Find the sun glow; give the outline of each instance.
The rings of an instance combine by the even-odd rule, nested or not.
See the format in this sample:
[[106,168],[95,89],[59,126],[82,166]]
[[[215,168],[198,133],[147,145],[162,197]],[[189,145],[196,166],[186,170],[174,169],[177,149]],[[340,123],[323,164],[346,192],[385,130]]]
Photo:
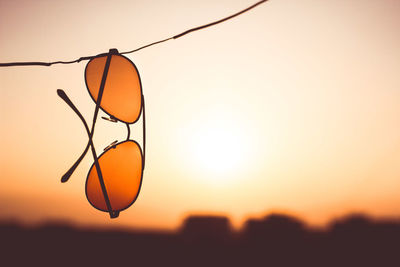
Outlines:
[[249,135],[244,128],[231,120],[229,116],[220,116],[217,118],[213,115],[213,120],[206,123],[199,123],[193,124],[186,129],[185,134],[186,138],[185,147],[187,157],[186,160],[189,164],[192,170],[199,174],[201,178],[213,183],[222,181],[226,182],[233,179],[237,176],[236,174],[246,168],[248,164],[250,152]]
[[193,155],[197,164],[208,171],[216,173],[225,173],[234,170],[239,167],[244,157],[243,152],[244,152],[243,141],[241,137],[235,132],[230,129],[221,128],[214,129],[203,129],[195,138],[193,145]]

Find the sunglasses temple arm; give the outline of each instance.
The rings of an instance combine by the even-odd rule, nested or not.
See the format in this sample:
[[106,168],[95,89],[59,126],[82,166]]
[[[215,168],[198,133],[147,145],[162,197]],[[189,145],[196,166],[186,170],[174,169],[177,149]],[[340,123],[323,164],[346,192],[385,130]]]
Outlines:
[[70,177],[78,166],[83,159],[87,153],[90,147],[90,141],[89,141],[85,149],[81,155],[76,161],[70,169],[62,176],[61,181],[63,183],[68,181]]
[[[84,157],[87,151],[90,146],[92,147],[93,156],[95,161],[96,169],[99,170],[98,172],[102,180],[102,176],[99,164],[97,159],[92,140],[92,135],[86,122],[84,118],[63,90],[59,89],[58,88],[57,93],[70,107],[76,113],[83,123],[87,133],[89,137],[89,143],[82,155],[66,174],[64,175],[62,179],[66,176],[66,180],[68,180],[70,176],[83,157]],[[105,198],[106,204],[107,204],[110,215],[111,218],[115,218],[118,217],[119,213],[120,212],[116,212],[112,211],[109,199],[107,194],[106,192]]]
[[[71,101],[63,90],[59,89],[57,91],[58,96],[64,100],[72,110],[76,113],[83,123],[86,130],[90,138],[90,136],[89,128],[85,120],[82,115]],[[62,176],[61,181],[62,182],[67,182],[70,177],[77,167],[88,151],[89,148],[91,143],[90,139],[85,149],[82,154],[70,169]]]

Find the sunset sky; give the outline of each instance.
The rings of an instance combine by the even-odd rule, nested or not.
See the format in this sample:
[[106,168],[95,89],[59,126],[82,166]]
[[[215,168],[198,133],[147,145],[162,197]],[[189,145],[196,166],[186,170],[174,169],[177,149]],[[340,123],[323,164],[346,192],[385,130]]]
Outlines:
[[[140,73],[146,102],[147,136],[146,166],[141,193],[136,203],[112,221],[108,215],[91,207],[85,196],[85,179],[93,160],[88,154],[69,181],[62,184],[59,179],[73,163],[87,144],[87,135],[79,119],[56,94],[56,89],[62,88],[90,123],[95,106],[85,86],[84,71],[87,61],[65,65],[0,68],[0,109],[2,149],[0,155],[0,218],[32,223],[48,220],[64,220],[83,225],[119,226],[174,229],[188,214],[220,214],[228,216],[237,228],[249,217],[258,217],[272,211],[286,212],[301,217],[311,224],[322,224],[334,217],[351,212],[364,212],[373,216],[400,216],[400,0],[272,0],[248,12],[222,24],[127,55],[136,65]],[[257,0],[205,0],[103,1],[81,0],[56,1],[0,0],[0,62],[70,60],[106,52],[111,48],[128,51],[230,15],[253,4]],[[122,141],[126,136],[126,126],[99,119],[93,140],[99,152],[116,139]],[[141,142],[141,121],[131,128],[134,139]]]

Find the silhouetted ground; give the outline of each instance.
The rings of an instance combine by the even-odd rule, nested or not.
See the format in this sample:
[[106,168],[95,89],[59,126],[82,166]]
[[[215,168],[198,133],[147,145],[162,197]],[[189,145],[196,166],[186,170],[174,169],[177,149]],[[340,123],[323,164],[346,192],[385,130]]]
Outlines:
[[260,220],[252,219],[247,221],[242,231],[236,232],[231,229],[229,220],[225,217],[203,216],[193,216],[186,219],[181,229],[176,232],[149,232],[113,230],[107,231],[96,229],[91,230],[75,228],[60,224],[49,224],[34,228],[4,222],[0,224],[0,266],[202,266],[367,266],[400,266],[400,221],[375,221],[361,215],[354,215],[332,222],[325,231],[307,228],[302,221],[284,215],[272,214]]

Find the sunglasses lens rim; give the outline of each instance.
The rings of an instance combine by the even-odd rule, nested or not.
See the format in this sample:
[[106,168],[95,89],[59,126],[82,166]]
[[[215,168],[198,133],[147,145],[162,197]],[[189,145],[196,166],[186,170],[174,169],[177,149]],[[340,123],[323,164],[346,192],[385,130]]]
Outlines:
[[[135,203],[140,193],[143,180],[144,160],[143,150],[142,149],[139,143],[134,140],[125,140],[107,148],[97,159],[101,169],[101,166],[100,159],[105,155],[111,150],[115,149],[120,145],[129,142],[131,142],[135,144],[137,149],[139,149],[141,161],[140,177],[139,186],[135,196],[134,197],[130,203],[124,207],[120,209],[112,209],[113,212],[119,212],[124,210],[128,208],[133,204]],[[103,209],[95,205],[95,204],[91,202],[88,192],[88,185],[89,177],[92,171],[95,166],[95,162],[93,162],[88,172],[85,185],[85,194],[88,201],[95,209],[105,212],[110,212],[106,209]],[[98,177],[97,174],[96,177]]]
[[[140,74],[135,64],[128,58],[120,54],[113,54],[112,53],[111,58],[110,69],[112,66],[112,62],[114,57],[120,57],[129,62],[134,68],[138,77],[139,85],[139,90],[141,98],[140,101],[140,108],[137,117],[132,121],[124,120],[118,117],[119,116],[111,113],[113,112],[108,111],[103,107],[101,103],[100,104],[100,109],[112,118],[118,119],[117,120],[127,124],[132,124],[136,123],[139,119],[143,108],[143,102],[142,98],[143,94],[142,89],[142,84]],[[108,54],[107,52],[106,54],[102,54],[98,55],[90,60],[87,64],[85,68],[84,75],[86,87],[91,98],[94,102],[95,103],[97,103],[97,101],[92,94],[92,93],[89,87],[88,80],[88,68],[93,61],[99,58],[107,58]],[[102,73],[98,75],[103,75],[103,73]]]

